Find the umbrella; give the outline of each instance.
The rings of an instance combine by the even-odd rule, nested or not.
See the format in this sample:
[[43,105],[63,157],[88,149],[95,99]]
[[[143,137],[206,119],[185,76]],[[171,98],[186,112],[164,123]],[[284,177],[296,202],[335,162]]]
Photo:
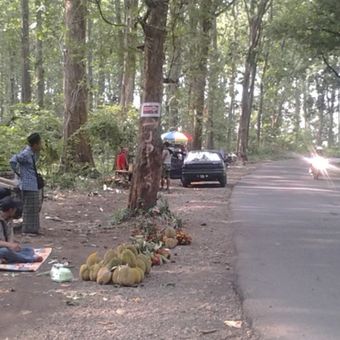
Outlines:
[[182,133],[187,137],[188,141],[191,142],[193,141],[193,139],[192,135],[186,132]]
[[187,143],[188,141],[188,140],[187,136],[180,132],[176,131],[170,131],[161,135],[162,140],[170,143],[179,144]]

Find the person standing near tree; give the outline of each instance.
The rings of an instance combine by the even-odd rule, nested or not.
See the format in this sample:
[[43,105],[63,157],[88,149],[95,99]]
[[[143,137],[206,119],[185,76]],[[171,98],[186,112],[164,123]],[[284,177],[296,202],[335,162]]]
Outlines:
[[166,141],[163,145],[162,158],[162,171],[161,184],[161,188],[163,191],[165,182],[166,182],[166,189],[169,193],[170,191],[170,180],[171,160],[171,155],[170,148],[169,150],[170,144]]
[[22,151],[11,158],[10,163],[12,169],[18,177],[19,181],[19,186],[22,192],[23,206],[23,223],[22,232],[30,234],[39,234],[40,230],[40,213],[42,200],[41,197],[41,191],[43,184],[40,175],[37,173],[36,164],[39,158],[39,154],[42,147],[42,139],[38,133],[33,133],[27,138],[28,144]]

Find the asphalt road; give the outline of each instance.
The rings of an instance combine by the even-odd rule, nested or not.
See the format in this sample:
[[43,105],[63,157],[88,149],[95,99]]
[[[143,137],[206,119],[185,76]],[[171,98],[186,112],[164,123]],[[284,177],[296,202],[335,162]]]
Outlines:
[[262,339],[319,340],[340,340],[340,177],[331,181],[324,178],[318,181],[313,180],[307,173],[307,165],[301,161],[292,160],[266,164],[262,166],[251,175],[244,178],[234,191],[232,198],[232,208],[236,246],[238,254],[237,270],[240,289],[243,295],[245,312],[252,321],[254,327],[260,334]]

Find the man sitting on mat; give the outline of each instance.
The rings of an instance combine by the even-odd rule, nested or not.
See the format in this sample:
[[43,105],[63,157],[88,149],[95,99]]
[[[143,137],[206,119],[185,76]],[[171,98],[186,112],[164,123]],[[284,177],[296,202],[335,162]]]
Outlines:
[[10,197],[6,197],[0,201],[0,263],[5,263],[9,264],[14,263],[25,263],[42,262],[43,258],[40,256],[35,254],[34,249],[30,247],[21,247],[19,243],[13,241],[13,231],[9,223],[13,218],[19,218],[21,211],[22,207],[20,202]]

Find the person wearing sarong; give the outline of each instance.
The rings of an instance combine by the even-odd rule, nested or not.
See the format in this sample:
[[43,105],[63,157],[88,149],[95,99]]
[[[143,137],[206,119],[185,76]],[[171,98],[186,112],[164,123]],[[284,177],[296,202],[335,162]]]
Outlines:
[[25,247],[21,246],[18,242],[14,242],[13,237],[13,230],[9,223],[12,219],[20,217],[18,213],[21,209],[21,202],[17,201],[10,197],[6,197],[0,201],[0,263],[4,263],[8,264],[15,263],[27,263],[40,262],[43,260],[42,257],[36,254],[33,248],[29,247]]
[[11,167],[18,177],[19,181],[19,186],[22,192],[23,208],[23,219],[22,232],[29,234],[40,234],[40,213],[42,200],[41,197],[41,193],[38,187],[38,181],[36,167],[36,163],[38,162],[39,154],[42,145],[42,141],[40,135],[36,133],[32,133],[27,140],[29,145],[19,153],[13,156],[10,161]]

